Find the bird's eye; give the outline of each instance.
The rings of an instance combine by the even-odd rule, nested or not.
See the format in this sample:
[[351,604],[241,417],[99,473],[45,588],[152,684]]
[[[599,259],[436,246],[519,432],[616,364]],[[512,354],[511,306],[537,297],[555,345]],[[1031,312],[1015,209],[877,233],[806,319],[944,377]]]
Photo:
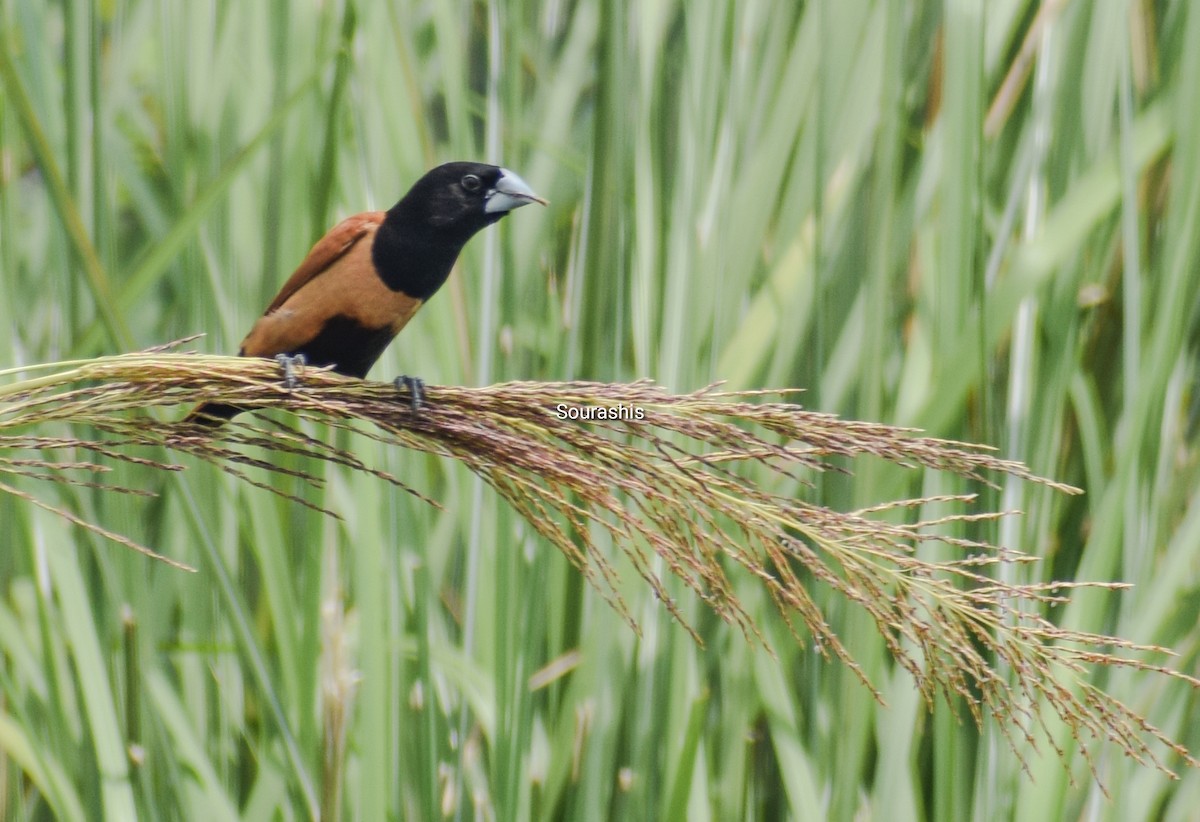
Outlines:
[[473,174],[467,174],[462,178],[461,183],[462,187],[468,192],[475,192],[479,190],[481,186],[481,181],[479,177]]

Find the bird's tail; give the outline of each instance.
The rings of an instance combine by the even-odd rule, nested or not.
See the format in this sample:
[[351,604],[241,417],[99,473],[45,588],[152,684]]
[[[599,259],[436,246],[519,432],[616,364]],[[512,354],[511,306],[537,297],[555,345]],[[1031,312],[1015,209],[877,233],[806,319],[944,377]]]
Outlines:
[[182,423],[195,425],[207,428],[218,428],[238,414],[244,412],[244,408],[222,403],[205,403],[196,407],[183,418]]

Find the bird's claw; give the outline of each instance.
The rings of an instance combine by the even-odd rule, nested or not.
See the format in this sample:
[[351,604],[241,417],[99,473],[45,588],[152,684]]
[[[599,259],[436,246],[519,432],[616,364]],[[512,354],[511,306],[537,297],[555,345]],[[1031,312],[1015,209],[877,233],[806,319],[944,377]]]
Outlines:
[[410,406],[411,410],[414,415],[419,413],[425,399],[425,383],[421,378],[404,375],[396,377],[393,384],[400,391],[408,391],[410,398]]
[[284,384],[289,391],[295,389],[298,383],[296,372],[296,367],[303,367],[306,363],[306,357],[301,353],[291,356],[285,353],[281,353],[276,355],[274,359],[283,372]]

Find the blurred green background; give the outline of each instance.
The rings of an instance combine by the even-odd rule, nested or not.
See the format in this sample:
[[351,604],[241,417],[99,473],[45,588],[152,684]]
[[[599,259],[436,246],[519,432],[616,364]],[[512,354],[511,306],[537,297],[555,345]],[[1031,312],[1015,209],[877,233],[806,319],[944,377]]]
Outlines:
[[[809,492],[816,501],[848,509],[905,496],[982,489],[981,508],[1025,510],[981,535],[1045,557],[1015,579],[1128,580],[1130,592],[1087,595],[1053,613],[1067,624],[1174,647],[1180,669],[1196,674],[1200,520],[1196,494],[1200,179],[1200,5],[1182,0],[943,0],[709,0],[494,2],[197,2],[181,0],[0,0],[0,367],[131,350],[206,331],[202,351],[230,352],[314,240],[343,215],[391,205],[426,168],[451,158],[496,161],[521,174],[552,205],[520,211],[470,244],[453,279],[393,345],[371,376],[417,373],[431,383],[651,377],[678,391],[726,379],[734,388],[804,387],[806,407],[977,441],[1087,491],[1073,500],[1014,483],[996,491],[866,464]],[[0,819],[266,818],[455,819],[1190,819],[1200,805],[1200,773],[1174,782],[1102,745],[1094,755],[1110,799],[1094,785],[1069,734],[1049,725],[1071,764],[1065,771],[1045,744],[1030,756],[1031,780],[993,727],[926,710],[862,614],[842,601],[822,601],[830,620],[889,702],[878,706],[850,671],[793,642],[749,579],[740,588],[778,653],[775,659],[686,600],[707,644],[698,648],[633,578],[626,593],[643,630],[639,639],[547,545],[464,470],[430,457],[379,451],[365,439],[355,446],[445,507],[443,512],[369,478],[327,468],[325,489],[288,488],[340,513],[339,523],[202,467],[175,478],[119,472],[116,479],[160,492],[152,502],[71,487],[19,487],[200,568],[186,575],[86,533],[7,493],[0,499]],[[1196,696],[1179,682],[1112,672],[1096,680],[1194,751],[1200,750]]]

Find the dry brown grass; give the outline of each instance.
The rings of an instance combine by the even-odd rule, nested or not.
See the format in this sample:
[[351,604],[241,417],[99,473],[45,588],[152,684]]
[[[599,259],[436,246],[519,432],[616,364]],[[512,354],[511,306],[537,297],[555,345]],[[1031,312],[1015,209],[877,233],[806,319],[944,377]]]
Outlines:
[[[651,383],[507,383],[481,388],[430,386],[419,415],[393,386],[305,368],[295,389],[285,387],[273,362],[155,351],[23,369],[24,378],[0,388],[0,473],[56,483],[95,484],[106,467],[79,454],[161,470],[182,470],[168,455],[186,453],[256,485],[276,490],[247,472],[249,466],[320,482],[314,474],[282,467],[285,453],[337,464],[406,488],[398,479],[364,462],[356,453],[305,434],[295,426],[246,416],[217,430],[178,422],[182,409],[204,400],[283,410],[383,443],[455,458],[485,480],[545,538],[559,548],[632,627],[638,627],[619,591],[617,565],[599,546],[606,533],[674,617],[699,641],[655,567],[665,567],[711,609],[754,641],[766,640],[736,592],[735,578],[748,574],[766,589],[794,636],[851,667],[878,699],[880,695],[826,620],[812,592],[823,585],[870,615],[896,662],[910,672],[927,703],[960,697],[978,723],[989,710],[1020,757],[1022,740],[1038,744],[1046,708],[1071,726],[1085,751],[1098,739],[1112,740],[1128,754],[1169,773],[1158,744],[1195,766],[1187,751],[1091,682],[1094,666],[1133,668],[1200,683],[1145,659],[1167,651],[1113,636],[1061,629],[1040,615],[1076,587],[1120,588],[1114,583],[1009,584],[998,580],[997,565],[1036,561],[1020,551],[940,534],[946,525],[999,518],[1002,512],[969,512],[970,495],[889,501],[858,511],[833,510],[778,491],[852,458],[866,457],[990,482],[1007,475],[1073,494],[1077,489],[1034,476],[1023,465],[998,459],[985,447],[922,437],[915,431],[807,411],[772,392],[722,392],[714,388],[674,395]],[[0,490],[55,511],[80,525],[174,565],[174,561],[6,482]],[[559,417],[558,407],[642,410],[642,418],[581,422]],[[916,548],[930,542],[949,545],[957,557],[936,563],[922,558]],[[917,513],[929,503],[958,506],[961,512],[925,521]],[[69,434],[46,435],[63,424]],[[144,492],[110,485],[113,492]]]

